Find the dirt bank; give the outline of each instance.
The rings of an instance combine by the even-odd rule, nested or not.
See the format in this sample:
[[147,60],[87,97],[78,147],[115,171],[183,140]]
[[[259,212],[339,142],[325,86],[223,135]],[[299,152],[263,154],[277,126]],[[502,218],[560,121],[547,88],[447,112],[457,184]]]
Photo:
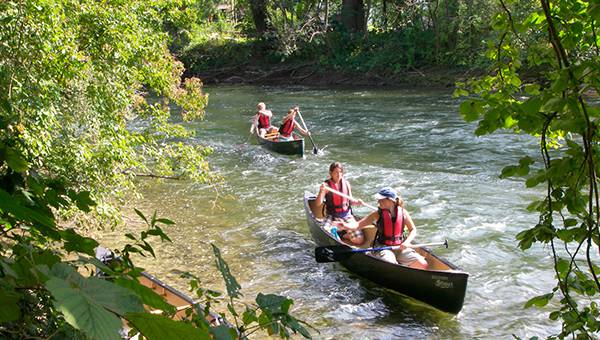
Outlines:
[[241,65],[211,70],[194,74],[188,74],[188,76],[197,76],[206,84],[248,84],[271,85],[296,85],[319,86],[356,86],[379,87],[419,87],[452,88],[457,81],[463,81],[476,75],[476,71],[441,68],[432,68],[410,69],[403,72],[384,74],[371,72],[350,74],[335,70],[325,70],[312,64],[304,63],[303,64],[267,65]]

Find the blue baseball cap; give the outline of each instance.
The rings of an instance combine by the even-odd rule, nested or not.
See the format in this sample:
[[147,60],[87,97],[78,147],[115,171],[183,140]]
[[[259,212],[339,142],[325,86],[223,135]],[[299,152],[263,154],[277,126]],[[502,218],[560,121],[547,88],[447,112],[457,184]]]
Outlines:
[[376,194],[374,195],[377,200],[385,199],[396,200],[398,196],[397,192],[393,189],[390,187],[384,187]]

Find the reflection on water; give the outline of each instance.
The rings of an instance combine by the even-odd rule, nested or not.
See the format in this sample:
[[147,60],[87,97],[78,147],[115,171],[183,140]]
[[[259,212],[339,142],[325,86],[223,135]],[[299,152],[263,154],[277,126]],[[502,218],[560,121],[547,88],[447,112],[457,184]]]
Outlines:
[[[464,123],[457,113],[457,103],[448,93],[398,90],[344,90],[231,86],[207,88],[210,95],[206,121],[189,125],[198,131],[197,140],[216,149],[211,159],[212,168],[225,177],[224,187],[219,189],[218,208],[212,207],[216,194],[211,187],[180,181],[143,181],[145,198],[129,203],[148,213],[155,211],[178,222],[167,229],[173,244],[156,244],[158,262],[140,258],[140,264],[161,279],[181,288],[186,286],[173,269],[189,271],[201,276],[206,286],[224,287],[214,266],[210,242],[217,244],[243,288],[244,296],[249,302],[259,292],[282,294],[294,299],[293,313],[320,329],[315,338],[333,339],[450,338],[478,338],[547,336],[557,331],[557,327],[547,321],[546,313],[521,307],[528,298],[549,291],[553,281],[546,250],[537,248],[525,254],[518,250],[514,238],[519,231],[534,224],[537,217],[525,211],[526,201],[537,193],[525,190],[521,181],[498,179],[501,169],[526,155],[536,156],[536,140],[510,134],[477,137],[473,135],[474,126]],[[343,162],[355,196],[375,205],[373,194],[383,185],[393,186],[401,192],[418,228],[417,243],[449,239],[450,249],[435,249],[437,253],[471,274],[463,311],[456,316],[443,313],[360,278],[336,264],[316,264],[313,257],[314,244],[310,237],[303,212],[302,199],[304,190],[315,192],[326,176],[328,165],[333,161]],[[307,156],[303,159],[273,154],[261,148],[248,133],[250,119],[257,101],[265,101],[274,112],[277,123],[289,107],[298,105],[317,145],[326,151],[317,157],[311,153],[312,145],[307,141]],[[102,242],[113,246],[125,240],[113,233],[106,233]],[[356,213],[366,214],[365,208],[357,208]]]

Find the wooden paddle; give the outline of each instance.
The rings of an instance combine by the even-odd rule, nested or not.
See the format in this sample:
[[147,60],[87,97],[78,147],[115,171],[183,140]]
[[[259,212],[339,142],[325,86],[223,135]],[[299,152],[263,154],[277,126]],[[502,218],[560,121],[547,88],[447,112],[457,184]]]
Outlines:
[[[348,199],[352,201],[356,201],[358,199],[356,199],[351,196],[345,194],[339,191],[327,186],[325,186],[325,189],[331,192],[340,196]],[[375,211],[375,210],[379,210],[377,208],[369,204],[363,202],[363,205]]]
[[[308,135],[309,139],[311,142],[313,146],[313,154],[317,155],[319,150],[318,149],[313,140],[311,135],[309,133]],[[305,130],[308,132],[309,131],[307,127],[299,110],[297,111],[298,115],[303,125]]]
[[[344,260],[350,258],[353,254],[375,251],[399,249],[402,246],[386,246],[371,248],[355,248],[345,245],[333,245],[331,246],[323,246],[315,248],[315,258],[317,263],[335,262]],[[413,248],[419,248],[429,246],[437,246],[442,245],[448,248],[448,243],[446,239],[444,242],[437,242],[421,244],[415,244],[405,245],[406,247]]]

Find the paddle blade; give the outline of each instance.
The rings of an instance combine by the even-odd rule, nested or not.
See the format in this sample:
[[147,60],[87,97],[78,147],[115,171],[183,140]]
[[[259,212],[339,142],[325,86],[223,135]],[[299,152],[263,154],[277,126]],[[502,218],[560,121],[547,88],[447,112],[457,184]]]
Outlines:
[[332,246],[324,246],[315,248],[315,259],[317,263],[335,262],[344,260],[350,257],[354,254],[351,247],[343,245],[334,245]]
[[313,154],[317,155],[319,150],[314,146],[313,147]]

